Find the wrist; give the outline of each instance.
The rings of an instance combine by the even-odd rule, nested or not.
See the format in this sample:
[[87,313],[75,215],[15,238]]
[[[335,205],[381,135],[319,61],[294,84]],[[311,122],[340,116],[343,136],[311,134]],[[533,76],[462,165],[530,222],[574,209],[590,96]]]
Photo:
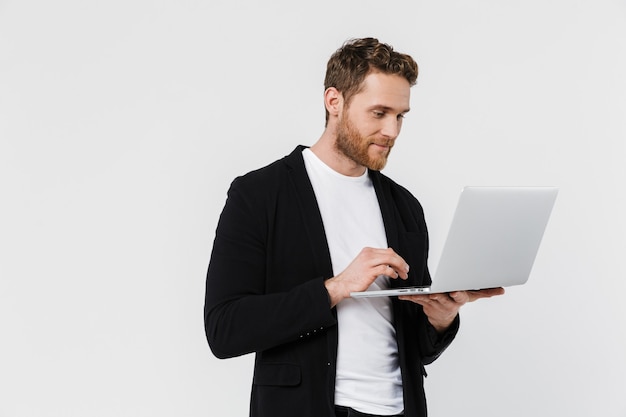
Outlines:
[[331,308],[335,307],[338,303],[346,297],[344,293],[343,287],[340,282],[339,283],[335,277],[325,280],[324,284],[328,293],[330,306]]
[[456,315],[452,317],[452,318],[444,320],[437,320],[437,321],[429,319],[429,321],[432,326],[436,331],[439,334],[443,333],[448,330],[453,323],[455,318],[456,318]]

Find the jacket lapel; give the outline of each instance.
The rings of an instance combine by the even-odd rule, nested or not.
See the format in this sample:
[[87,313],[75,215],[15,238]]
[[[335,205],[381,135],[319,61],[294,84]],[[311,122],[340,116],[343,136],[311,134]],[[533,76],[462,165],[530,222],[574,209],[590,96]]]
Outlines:
[[333,276],[332,264],[326,236],[321,215],[311,182],[306,171],[302,154],[305,146],[300,145],[289,155],[283,159],[286,166],[293,191],[297,198],[297,208],[302,215],[303,221],[314,258],[315,264],[322,268],[317,272],[325,278],[329,278]]
[[369,175],[372,181],[377,197],[383,220],[388,246],[397,251],[399,244],[399,240],[397,223],[395,219],[394,212],[392,205],[394,200],[390,192],[389,187],[384,187],[381,180],[381,172],[369,170]]

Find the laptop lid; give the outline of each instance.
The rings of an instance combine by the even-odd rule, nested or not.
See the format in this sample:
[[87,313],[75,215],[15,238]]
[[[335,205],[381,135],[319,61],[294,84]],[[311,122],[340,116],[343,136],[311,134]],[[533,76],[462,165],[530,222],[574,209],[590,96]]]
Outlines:
[[413,293],[432,293],[514,286],[527,282],[558,192],[556,187],[468,187],[462,190],[443,250],[430,288],[403,288],[375,291],[367,291],[350,294],[354,297],[386,296]]

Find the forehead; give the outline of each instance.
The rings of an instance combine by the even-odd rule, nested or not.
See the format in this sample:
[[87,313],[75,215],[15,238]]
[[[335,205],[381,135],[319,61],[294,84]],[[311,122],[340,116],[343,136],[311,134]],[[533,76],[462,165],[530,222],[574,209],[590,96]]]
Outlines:
[[392,108],[401,112],[408,110],[410,101],[410,83],[403,77],[398,75],[386,74],[378,72],[372,72],[366,76],[358,93],[353,96],[352,100],[352,104],[359,104],[369,106],[382,106]]

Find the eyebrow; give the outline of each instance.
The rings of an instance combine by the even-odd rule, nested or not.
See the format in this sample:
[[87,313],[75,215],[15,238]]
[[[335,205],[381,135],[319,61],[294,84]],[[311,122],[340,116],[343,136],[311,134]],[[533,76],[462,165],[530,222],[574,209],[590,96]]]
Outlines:
[[[379,109],[379,110],[383,110],[387,112],[395,112],[395,109],[391,107],[383,105],[372,105],[371,107],[370,105],[370,110]],[[405,110],[399,112],[399,114],[405,114],[409,112],[410,110],[410,108],[406,108]]]

